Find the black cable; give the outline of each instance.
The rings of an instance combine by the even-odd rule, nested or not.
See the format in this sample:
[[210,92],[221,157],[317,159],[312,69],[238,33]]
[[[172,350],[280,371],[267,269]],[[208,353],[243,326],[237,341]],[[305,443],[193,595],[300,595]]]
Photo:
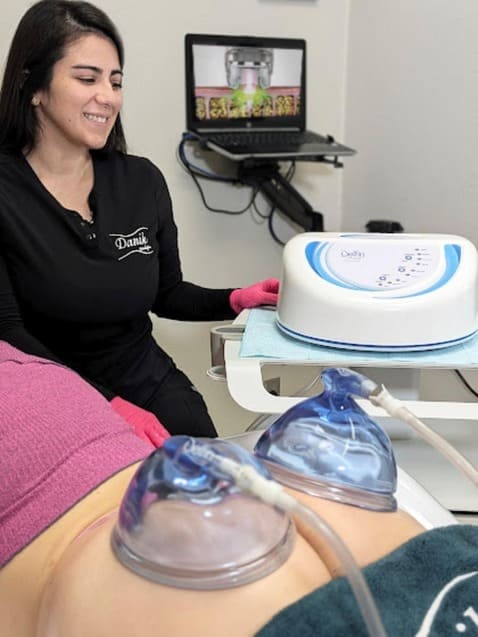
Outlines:
[[293,178],[295,174],[296,170],[296,161],[291,159],[291,163],[287,172],[285,176],[286,180],[290,182]]
[[[208,203],[199,179],[206,179],[214,181],[237,184],[242,184],[241,180],[236,177],[227,177],[209,172],[191,163],[187,157],[185,151],[185,146],[187,142],[199,142],[198,138],[194,135],[190,133],[184,133],[178,147],[178,151],[177,155],[179,160],[193,180],[199,192],[202,202],[206,209],[212,212],[231,215],[238,215],[243,214],[252,207],[261,219],[268,219],[268,230],[273,240],[280,245],[284,247],[285,243],[277,235],[273,227],[273,216],[276,210],[276,206],[272,206],[269,212],[265,214],[260,212],[256,203],[256,199],[260,191],[260,186],[253,187],[252,195],[247,205],[243,208],[239,210],[222,209],[213,207]],[[295,174],[296,166],[296,161],[292,159],[290,165],[285,175],[285,179],[290,182]]]
[[476,397],[478,397],[478,391],[473,388],[468,382],[461,372],[458,369],[454,370],[456,374],[468,390]]
[[258,189],[254,189],[253,193],[251,198],[245,207],[241,209],[236,211],[217,208],[210,206],[207,202],[202,188],[197,177],[193,172],[189,172],[199,192],[204,206],[211,212],[232,215],[239,215],[244,213],[250,208],[254,201],[258,193]]
[[[255,211],[261,219],[268,219],[268,230],[271,237],[275,242],[284,247],[285,243],[278,236],[275,231],[273,225],[273,217],[276,211],[276,206],[272,205],[268,213],[263,213],[258,209],[255,199],[252,204]],[[285,176],[285,177],[289,182],[292,177],[295,171],[295,161],[292,161],[290,166]]]
[[194,174],[199,177],[216,181],[220,181],[230,183],[241,183],[237,177],[228,177],[209,172],[198,166],[196,166],[190,162],[185,153],[185,146],[188,141],[199,142],[199,141],[194,135],[185,133],[178,147],[178,157],[183,166],[189,174]]
[[[281,245],[285,245],[285,243],[280,240],[275,233],[272,226],[272,216],[276,210],[276,206],[272,206],[268,213],[264,213],[259,210],[257,206],[255,200],[253,203],[253,207],[258,216],[264,219],[268,219],[269,223],[268,225],[270,234],[275,241]],[[284,177],[289,183],[295,174],[296,164],[295,160],[291,160],[290,165]]]
[[203,189],[198,179],[206,179],[234,184],[241,183],[238,178],[230,177],[226,177],[206,171],[199,167],[192,164],[186,156],[184,149],[185,144],[189,141],[199,141],[192,135],[188,134],[184,134],[182,139],[178,147],[178,157],[182,164],[193,180],[199,192],[202,201],[207,210],[217,213],[232,215],[239,215],[244,213],[253,205],[258,193],[258,188],[254,188],[251,198],[245,207],[239,210],[235,210],[216,208],[210,205],[207,201]]
[[277,236],[273,227],[273,216],[275,211],[275,207],[274,206],[271,210],[268,221],[268,226],[269,232],[273,240],[280,245],[282,246],[286,245],[284,244],[286,243],[279,239],[279,237]]
[[[273,217],[276,211],[276,207],[272,206],[268,216],[268,228],[270,235],[275,242],[284,247],[285,242],[280,239],[276,233],[273,226]],[[295,173],[296,167],[296,161],[292,159],[290,165],[284,177],[289,182],[291,181]]]
[[272,212],[273,208],[266,213],[261,212],[258,207],[255,199],[252,205],[253,205],[254,210],[260,218],[264,219],[264,220],[269,218]]

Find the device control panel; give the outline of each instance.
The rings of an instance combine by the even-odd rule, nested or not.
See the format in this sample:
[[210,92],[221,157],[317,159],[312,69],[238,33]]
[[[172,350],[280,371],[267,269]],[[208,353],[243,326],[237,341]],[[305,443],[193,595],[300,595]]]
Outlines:
[[338,286],[370,292],[389,292],[394,296],[402,296],[425,293],[449,280],[459,265],[460,247],[455,245],[423,240],[395,240],[354,238],[344,237],[334,241],[316,242],[314,248],[310,243],[305,250],[310,265],[322,278]]

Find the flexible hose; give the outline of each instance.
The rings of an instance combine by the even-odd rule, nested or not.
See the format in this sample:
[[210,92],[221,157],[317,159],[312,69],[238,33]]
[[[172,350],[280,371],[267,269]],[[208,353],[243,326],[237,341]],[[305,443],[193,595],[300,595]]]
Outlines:
[[[320,516],[287,493],[279,483],[264,477],[249,465],[242,465],[229,458],[224,457],[191,441],[185,450],[193,456],[211,463],[228,475],[232,477],[239,488],[252,494],[264,502],[296,516],[330,545],[339,561],[343,572],[349,583],[369,633],[370,637],[388,637],[367,583],[360,568],[349,550],[340,537]],[[319,556],[320,552],[316,549]]]
[[368,397],[371,403],[382,408],[391,416],[401,420],[410,426],[424,439],[445,457],[467,477],[474,485],[478,486],[478,471],[476,467],[460,453],[460,452],[437,433],[420,420],[399,400],[393,397],[383,385],[377,393],[371,393]]
[[[341,539],[327,523],[311,509],[294,499],[295,503],[290,511],[321,536],[333,549],[340,562],[353,593],[370,636],[375,637],[386,637],[386,632],[369,588],[364,576],[350,551]],[[319,556],[321,552],[317,551]]]
[[365,376],[349,370],[341,370],[343,375],[343,383],[353,395],[368,398],[373,405],[382,407],[389,415],[402,421],[407,424],[413,429],[426,441],[438,451],[465,475],[474,485],[478,487],[478,471],[476,467],[445,439],[418,418],[399,400],[391,395],[384,385],[380,386]]

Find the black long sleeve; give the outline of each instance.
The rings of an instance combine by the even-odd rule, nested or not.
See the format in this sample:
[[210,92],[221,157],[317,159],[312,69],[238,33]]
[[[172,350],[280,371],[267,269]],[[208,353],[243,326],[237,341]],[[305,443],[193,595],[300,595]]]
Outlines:
[[[5,263],[0,255],[0,338],[24,352],[63,364],[66,364],[42,343],[25,329],[17,303],[9,280]],[[116,395],[110,390],[89,378],[83,378],[88,382],[110,401]]]
[[10,283],[4,259],[0,256],[0,338],[28,354],[37,355],[43,358],[61,362],[45,345],[27,331],[24,326],[15,296]]
[[25,351],[64,363],[81,374],[106,395],[147,396],[152,384],[158,384],[174,363],[153,339],[149,312],[175,320],[224,320],[236,316],[229,304],[230,289],[210,289],[183,281],[177,242],[177,232],[167,187],[161,172],[147,159],[114,153],[106,156],[93,155],[95,180],[90,202],[94,215],[94,225],[87,224],[76,212],[63,208],[42,185],[24,158],[0,155],[0,338]]

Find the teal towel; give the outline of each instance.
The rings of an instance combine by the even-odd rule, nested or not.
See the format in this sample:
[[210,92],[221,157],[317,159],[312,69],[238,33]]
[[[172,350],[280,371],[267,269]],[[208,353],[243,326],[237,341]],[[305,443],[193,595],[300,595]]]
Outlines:
[[241,343],[240,356],[244,358],[259,358],[282,359],[290,361],[309,361],[320,365],[353,366],[404,367],[436,368],[467,368],[478,367],[478,335],[464,343],[442,349],[414,352],[375,352],[343,350],[300,341],[283,333],[276,325],[276,312],[269,309],[255,308],[250,311]]
[[[428,531],[414,538],[384,558],[365,568],[364,572],[389,637],[444,637],[462,635],[478,635],[478,526],[464,525],[453,525]],[[329,583],[281,611],[257,633],[255,637],[369,637],[368,633],[348,583],[343,577]]]

